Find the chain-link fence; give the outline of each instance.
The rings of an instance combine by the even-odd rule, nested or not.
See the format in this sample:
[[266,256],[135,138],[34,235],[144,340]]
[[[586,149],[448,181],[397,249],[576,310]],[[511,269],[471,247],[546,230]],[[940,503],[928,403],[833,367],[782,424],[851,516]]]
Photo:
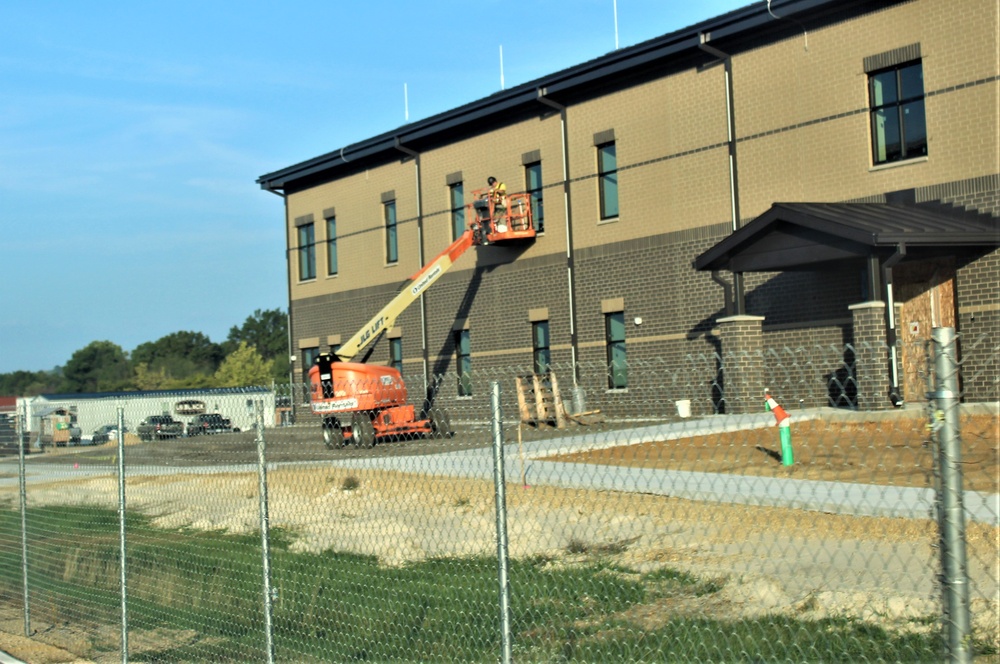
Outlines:
[[[963,661],[999,651],[998,376],[965,375],[950,337],[935,340],[915,374],[928,388],[892,411],[857,411],[851,348],[789,349],[763,354],[759,402],[734,404],[725,397],[727,358],[713,356],[615,366],[555,367],[540,377],[524,366],[424,379],[405,365],[407,396],[386,383],[342,385],[313,395],[309,385],[111,396],[55,405],[73,411],[80,434],[42,438],[42,407],[19,413],[16,452],[0,459],[0,629],[71,651],[92,661],[475,662]],[[359,419],[348,400],[381,395],[382,401]],[[962,389],[972,380],[988,403],[962,403]],[[312,396],[324,399],[323,416],[311,413]]]

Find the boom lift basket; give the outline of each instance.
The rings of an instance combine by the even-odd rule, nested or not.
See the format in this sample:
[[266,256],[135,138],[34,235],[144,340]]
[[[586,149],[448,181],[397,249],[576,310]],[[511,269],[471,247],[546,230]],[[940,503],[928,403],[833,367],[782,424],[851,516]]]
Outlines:
[[473,192],[475,200],[466,207],[469,226],[477,232],[478,244],[491,244],[504,241],[533,239],[536,235],[532,214],[530,193],[518,193],[505,195],[500,201],[491,196],[489,189],[481,189]]

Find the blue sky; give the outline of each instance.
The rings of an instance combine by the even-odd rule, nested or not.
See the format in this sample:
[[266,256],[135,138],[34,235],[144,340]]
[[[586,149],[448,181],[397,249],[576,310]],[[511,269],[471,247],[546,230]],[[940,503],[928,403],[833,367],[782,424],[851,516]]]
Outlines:
[[111,340],[126,351],[181,329],[202,332],[218,343],[256,309],[287,308],[282,200],[256,186],[256,177],[401,126],[430,116],[501,90],[500,47],[505,87],[511,87],[613,51],[617,42],[623,48],[751,3],[746,0],[543,0],[390,2],[383,0],[303,0],[293,3],[188,1],[152,2],[6,0],[0,6],[0,271],[3,286],[0,319],[0,372],[47,370],[65,363],[75,351],[96,340]]

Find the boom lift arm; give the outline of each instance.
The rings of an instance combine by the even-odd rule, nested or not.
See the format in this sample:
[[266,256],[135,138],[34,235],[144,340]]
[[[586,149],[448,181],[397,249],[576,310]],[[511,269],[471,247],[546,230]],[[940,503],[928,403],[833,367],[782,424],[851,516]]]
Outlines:
[[[472,246],[533,240],[535,236],[529,197],[526,193],[507,196],[503,206],[497,206],[491,197],[486,205],[470,204],[466,206],[470,226],[457,239],[409,279],[403,289],[354,335],[330,354],[320,354],[308,373],[311,412],[321,417],[324,442],[329,449],[339,448],[349,442],[363,448],[372,447],[379,438],[406,435],[434,435],[447,437],[451,431],[449,415],[442,408],[432,407],[418,414],[412,404],[407,403],[407,390],[400,371],[391,366],[366,363],[378,340],[394,326],[398,317],[449,269]],[[364,353],[359,362],[354,359]]]
[[[474,234],[471,229],[465,231],[462,235],[408,280],[406,286],[361,329],[334,352],[340,362],[350,362],[367,347],[371,346],[394,325],[398,317],[454,264],[462,254],[474,245]],[[361,361],[366,361],[373,347]]]

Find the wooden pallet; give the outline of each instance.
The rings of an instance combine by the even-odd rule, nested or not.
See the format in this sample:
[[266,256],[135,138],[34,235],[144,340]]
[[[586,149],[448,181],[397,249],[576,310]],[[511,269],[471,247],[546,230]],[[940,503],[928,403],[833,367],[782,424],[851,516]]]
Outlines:
[[521,422],[539,427],[553,425],[559,428],[563,428],[567,425],[566,412],[560,394],[556,374],[550,373],[516,377],[517,395]]

